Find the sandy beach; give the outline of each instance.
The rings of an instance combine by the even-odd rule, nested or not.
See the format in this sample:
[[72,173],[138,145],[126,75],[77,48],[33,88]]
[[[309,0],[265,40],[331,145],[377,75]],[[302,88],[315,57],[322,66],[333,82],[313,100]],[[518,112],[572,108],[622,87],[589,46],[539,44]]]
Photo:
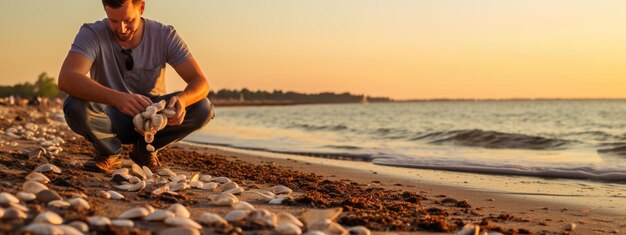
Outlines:
[[[194,173],[216,177],[227,177],[245,190],[237,198],[248,202],[258,209],[266,209],[273,213],[286,212],[300,218],[303,212],[315,209],[342,208],[342,213],[334,220],[344,227],[365,226],[375,234],[455,234],[468,224],[478,225],[482,231],[507,234],[623,234],[626,229],[626,195],[622,195],[624,184],[565,180],[555,180],[526,177],[512,177],[388,167],[364,162],[268,153],[199,145],[182,142],[160,151],[161,160],[172,171],[190,176]],[[171,194],[155,195],[151,192],[158,186],[150,184],[136,193],[116,189],[110,174],[85,171],[81,165],[93,155],[93,147],[81,137],[73,133],[60,118],[62,114],[59,107],[38,108],[0,106],[0,143],[0,191],[15,194],[22,191],[26,176],[42,162],[29,161],[29,151],[42,144],[42,140],[30,140],[9,134],[8,128],[35,124],[39,129],[32,134],[48,133],[40,137],[58,136],[63,139],[60,152],[46,160],[62,169],[61,173],[43,172],[51,181],[46,185],[66,200],[75,197],[83,197],[91,205],[90,209],[78,211],[71,208],[53,208],[41,202],[20,202],[28,209],[26,218],[7,219],[3,217],[0,233],[18,234],[42,211],[51,210],[62,216],[64,225],[73,221],[87,221],[88,217],[96,215],[115,218],[127,209],[148,205],[157,209],[164,209],[175,203],[185,204],[196,221],[205,211],[224,216],[235,209],[230,207],[211,205],[208,198],[215,191],[190,188]],[[271,227],[234,222],[224,226],[204,226],[200,231],[206,234],[277,234]],[[97,233],[128,234],[146,234],[165,231],[170,227],[162,222],[150,222],[135,218],[133,229],[110,226],[102,229]],[[279,205],[270,204],[252,192],[260,192],[281,184],[294,191]],[[116,190],[126,197],[122,200],[106,199],[98,196],[101,190]],[[127,168],[132,164],[125,149],[122,155]]]

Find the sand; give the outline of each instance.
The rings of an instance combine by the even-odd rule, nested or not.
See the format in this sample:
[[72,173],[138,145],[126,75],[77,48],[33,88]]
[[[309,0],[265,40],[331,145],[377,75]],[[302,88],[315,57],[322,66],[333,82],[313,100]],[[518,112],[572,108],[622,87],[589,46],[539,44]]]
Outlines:
[[[569,233],[580,234],[624,233],[626,229],[626,200],[621,192],[626,188],[623,184],[517,177],[496,176],[376,166],[369,163],[239,150],[221,147],[201,146],[188,143],[177,143],[160,152],[162,162],[177,173],[188,174],[192,172],[228,177],[247,190],[239,197],[257,207],[276,212],[288,212],[297,216],[308,209],[341,207],[344,211],[336,221],[347,227],[363,224],[375,233],[400,233],[448,234],[457,232],[466,224],[479,224],[484,229],[510,234],[520,233],[555,234]],[[233,208],[210,206],[206,197],[214,192],[196,189],[187,189],[178,196],[152,196],[149,188],[136,192],[122,192],[126,197],[125,201],[97,198],[98,191],[112,189],[116,183],[110,181],[110,175],[85,171],[81,165],[93,155],[93,149],[87,141],[71,132],[63,122],[56,121],[60,114],[58,108],[10,107],[0,106],[0,129],[31,123],[55,129],[67,142],[61,145],[64,150],[50,162],[64,169],[61,174],[45,173],[52,181],[47,186],[68,198],[83,192],[92,206],[90,210],[77,213],[66,210],[56,211],[66,217],[64,221],[83,220],[90,215],[101,215],[113,218],[125,210],[140,205],[150,205],[156,208],[164,208],[176,202],[189,206],[193,218],[197,218],[204,212],[214,212],[223,216]],[[35,147],[38,142],[12,138],[0,131],[0,172],[0,192],[19,193],[25,176],[39,164],[28,161],[27,151]],[[270,205],[246,192],[265,189],[276,185],[284,185],[294,189],[293,199],[283,205]],[[120,233],[144,233],[160,231],[167,227],[161,223],[136,221],[136,229],[113,229],[108,232]],[[247,233],[261,231],[242,226],[233,226],[228,228],[205,228],[203,232],[217,232],[234,233],[240,227]],[[0,232],[18,231],[27,221],[3,221]],[[31,216],[44,209],[42,205],[28,203]],[[571,223],[578,225],[572,232],[565,231],[564,226]],[[126,166],[131,165],[126,148],[123,154]]]

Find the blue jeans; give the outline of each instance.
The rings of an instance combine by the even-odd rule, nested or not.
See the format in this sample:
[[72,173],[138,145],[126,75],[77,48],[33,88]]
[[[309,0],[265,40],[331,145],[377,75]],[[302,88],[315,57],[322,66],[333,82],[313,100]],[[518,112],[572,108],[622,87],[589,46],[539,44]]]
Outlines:
[[[91,102],[68,96],[65,100],[63,106],[66,122],[71,129],[78,134],[84,137],[94,145],[96,152],[96,156],[107,156],[116,155],[121,152],[123,144],[133,144],[133,154],[140,159],[144,159],[150,157],[153,153],[146,151],[146,143],[142,135],[135,131],[132,121],[133,117],[122,113],[112,106]],[[186,114],[181,125],[173,126],[167,126],[156,134],[153,142],[151,143],[157,151],[172,143],[176,142],[193,132],[205,126],[210,120],[214,118],[214,107],[207,98],[205,98],[185,108]],[[167,95],[151,98],[152,102],[167,101],[179,92],[175,92]]]

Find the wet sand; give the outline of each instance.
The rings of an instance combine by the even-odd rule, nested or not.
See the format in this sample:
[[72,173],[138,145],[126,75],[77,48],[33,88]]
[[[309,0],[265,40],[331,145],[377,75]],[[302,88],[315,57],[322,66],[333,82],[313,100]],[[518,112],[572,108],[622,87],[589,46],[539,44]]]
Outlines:
[[[346,227],[364,225],[376,233],[454,233],[467,224],[479,224],[482,229],[509,234],[523,233],[550,234],[569,233],[563,227],[573,222],[578,226],[570,234],[624,233],[626,226],[623,195],[590,197],[569,197],[576,186],[564,181],[514,177],[501,177],[375,166],[368,163],[262,153],[179,143],[160,151],[161,160],[174,172],[188,174],[192,172],[228,177],[248,191],[264,189],[277,185],[284,185],[294,190],[292,199],[281,205],[270,205],[245,192],[238,198],[249,202],[258,208],[264,208],[274,212],[288,212],[297,216],[307,209],[341,207],[344,211],[336,221]],[[59,109],[42,109],[40,113],[34,108],[0,106],[0,128],[5,131],[8,127],[33,123],[55,129],[67,141],[61,146],[64,150],[50,162],[64,169],[61,174],[45,173],[52,180],[47,186],[67,198],[80,193],[86,194],[93,209],[77,213],[66,210],[57,211],[68,221],[84,220],[86,216],[97,215],[115,217],[126,209],[140,205],[150,205],[156,208],[165,208],[176,201],[190,208],[192,218],[196,218],[203,212],[209,211],[223,216],[233,208],[209,206],[207,196],[214,192],[196,189],[186,189],[177,196],[150,195],[150,187],[138,192],[120,192],[126,196],[125,201],[97,198],[98,190],[111,190],[116,183],[110,181],[110,175],[85,171],[81,165],[93,155],[93,149],[87,141],[71,132],[62,122],[54,121],[59,114]],[[4,131],[0,135],[1,144],[0,151],[0,191],[18,193],[26,175],[38,165],[29,161],[26,152],[38,145],[36,141],[10,138]],[[117,234],[158,232],[167,226],[161,223],[138,221],[134,230],[110,230]],[[617,189],[622,191],[625,185],[588,183],[579,188],[591,191]],[[30,222],[28,219],[24,221],[3,221],[0,231],[13,231]],[[236,233],[238,228],[234,227],[204,230],[203,232]],[[32,214],[44,209],[41,205],[28,205]],[[127,166],[131,164],[125,148],[123,155]],[[533,194],[523,194],[534,189],[541,191]],[[254,232],[244,227],[244,232]],[[594,201],[587,204],[583,201]]]

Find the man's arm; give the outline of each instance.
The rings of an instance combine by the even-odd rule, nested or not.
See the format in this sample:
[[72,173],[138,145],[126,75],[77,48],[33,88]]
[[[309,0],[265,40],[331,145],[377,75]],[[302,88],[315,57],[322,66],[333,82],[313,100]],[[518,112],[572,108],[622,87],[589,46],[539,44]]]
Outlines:
[[207,81],[197,63],[193,57],[191,57],[184,62],[174,67],[175,70],[187,84],[186,88],[179,94],[171,98],[168,103],[168,107],[176,107],[176,115],[168,120],[168,125],[180,125],[184,119],[186,107],[195,103],[204,98],[206,98],[209,92],[209,86]]
[[92,79],[86,76],[92,64],[88,58],[76,52],[69,52],[63,64],[59,75],[59,79],[58,83],[59,89],[74,97],[88,101],[110,105],[118,109],[121,112],[133,116],[138,113],[144,111],[147,106],[152,103],[147,97],[136,94],[131,94],[114,90],[98,83]]

